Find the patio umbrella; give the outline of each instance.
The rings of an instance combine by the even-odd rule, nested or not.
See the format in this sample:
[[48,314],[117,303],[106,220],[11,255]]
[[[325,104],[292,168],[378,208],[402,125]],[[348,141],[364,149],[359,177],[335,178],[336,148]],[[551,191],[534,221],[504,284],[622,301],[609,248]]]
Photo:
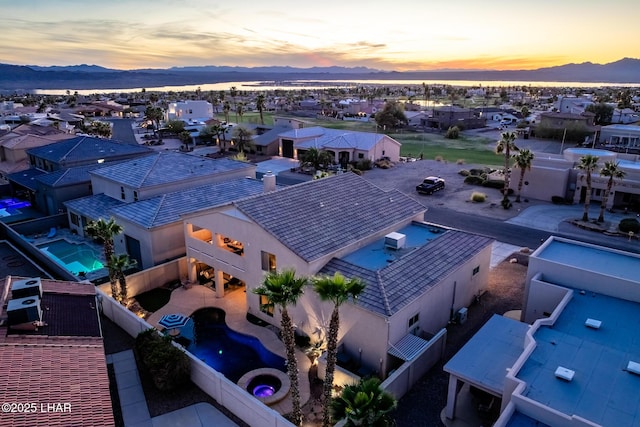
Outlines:
[[172,330],[169,334],[174,335],[177,333],[177,328],[180,328],[186,325],[190,319],[190,318],[181,314],[170,314],[162,316],[158,323],[159,325]]

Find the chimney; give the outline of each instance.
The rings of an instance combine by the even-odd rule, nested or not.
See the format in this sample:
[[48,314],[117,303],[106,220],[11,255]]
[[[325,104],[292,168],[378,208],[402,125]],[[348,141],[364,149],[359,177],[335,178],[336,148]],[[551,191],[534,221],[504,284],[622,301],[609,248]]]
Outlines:
[[264,190],[265,194],[266,192],[275,191],[276,189],[276,177],[271,171],[267,171],[267,173],[262,177]]

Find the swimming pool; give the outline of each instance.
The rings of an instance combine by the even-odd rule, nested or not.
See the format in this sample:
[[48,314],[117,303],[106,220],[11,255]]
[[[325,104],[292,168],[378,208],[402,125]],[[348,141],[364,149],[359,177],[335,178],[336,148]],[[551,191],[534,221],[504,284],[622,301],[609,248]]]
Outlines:
[[191,316],[192,320],[186,326],[181,329],[181,337],[191,341],[186,347],[188,351],[233,382],[237,382],[245,374],[250,371],[261,368],[273,368],[286,373],[285,359],[268,351],[257,338],[233,331],[225,324],[225,312],[217,308],[205,308],[197,311]]
[[22,213],[19,208],[31,207],[31,203],[27,201],[24,201],[13,198],[5,198],[0,200],[0,217],[4,217],[8,216],[15,215]]
[[89,273],[105,267],[99,259],[100,253],[86,243],[75,243],[62,239],[52,241],[37,245],[39,249],[64,268],[76,276],[79,272]]

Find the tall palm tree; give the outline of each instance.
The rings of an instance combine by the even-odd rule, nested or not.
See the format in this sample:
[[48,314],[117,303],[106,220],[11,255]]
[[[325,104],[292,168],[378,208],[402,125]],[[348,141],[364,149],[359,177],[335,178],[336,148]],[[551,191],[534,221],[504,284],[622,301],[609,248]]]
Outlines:
[[230,114],[231,107],[230,103],[228,101],[224,101],[223,106],[222,108],[226,123],[228,124],[229,122],[229,112]]
[[258,109],[260,118],[260,122],[263,126],[264,124],[264,117],[263,113],[266,107],[266,102],[265,95],[263,94],[259,94],[256,100],[256,108]]
[[294,328],[292,320],[286,307],[295,305],[304,292],[304,288],[308,282],[306,278],[296,276],[295,270],[291,269],[286,269],[279,272],[270,272],[264,279],[262,285],[254,290],[253,292],[266,298],[268,302],[264,306],[270,308],[276,306],[280,308],[281,314],[281,330],[282,338],[286,348],[287,360],[287,371],[291,384],[291,393],[293,406],[292,421],[295,425],[301,425],[302,421],[302,414],[300,400],[297,359],[295,353],[295,347]]
[[524,182],[524,178],[526,171],[531,169],[532,162],[534,158],[534,154],[531,150],[527,149],[522,149],[518,154],[514,156],[516,166],[520,169],[520,176],[518,184],[518,192],[516,198],[516,202],[520,202],[521,194],[522,187]]
[[[244,103],[242,102],[240,102],[236,104],[235,114],[236,112],[236,122],[239,123],[242,121],[244,113]],[[238,119],[239,116],[239,121]]]
[[588,211],[590,206],[591,198],[592,182],[591,175],[594,170],[596,170],[599,159],[599,157],[590,154],[586,154],[580,158],[580,162],[577,167],[585,172],[586,176],[586,190],[585,195],[584,210],[583,214],[582,221],[588,221]]
[[332,311],[327,339],[327,361],[325,378],[323,388],[323,427],[327,427],[331,426],[331,416],[330,407],[332,395],[334,375],[337,357],[337,345],[340,322],[339,315],[339,310],[340,306],[351,298],[356,299],[363,291],[366,285],[358,278],[347,279],[337,271],[332,277],[328,276],[318,277],[313,279],[313,285],[315,291],[323,301],[331,301],[334,305]]
[[[238,95],[238,91],[236,87],[234,86],[233,85],[230,89],[230,95],[233,101],[233,105],[235,111],[236,108],[236,96]],[[237,122],[237,119],[236,120]]]
[[397,401],[391,394],[383,390],[380,386],[380,379],[373,377],[366,379],[361,379],[359,383],[354,385],[347,385],[342,392],[341,396],[334,399],[331,405],[332,412],[335,419],[346,419],[345,426],[352,427],[357,426],[384,427],[392,425],[392,420],[388,414],[397,407]]
[[108,269],[112,295],[113,299],[117,298],[118,293],[116,283],[116,279],[113,270],[108,265],[109,261],[114,253],[114,245],[113,238],[114,236],[123,232],[123,227],[115,222],[115,220],[112,216],[109,220],[105,220],[102,218],[88,223],[85,228],[85,231],[90,238],[99,239],[103,242],[103,248],[104,258]]
[[137,264],[135,260],[131,260],[127,254],[121,254],[119,255],[112,255],[108,262],[108,268],[114,272],[114,276],[117,280],[119,284],[118,298],[121,304],[127,305],[128,295],[125,272],[129,268]]
[[502,206],[507,210],[511,205],[508,197],[508,193],[510,181],[510,169],[511,151],[519,151],[519,150],[515,143],[517,136],[515,132],[503,132],[501,135],[501,139],[496,143],[495,152],[498,154],[504,154],[504,182]]
[[607,203],[609,195],[615,183],[616,179],[620,180],[624,178],[626,174],[623,170],[620,169],[618,162],[606,161],[600,171],[600,176],[608,177],[607,185],[606,190],[602,198],[602,200],[598,220],[598,222],[604,222],[604,213]]
[[250,151],[254,147],[251,139],[253,135],[252,131],[248,129],[243,126],[236,126],[233,131],[233,134],[236,139],[235,143],[236,149],[237,147],[238,152],[245,152]]

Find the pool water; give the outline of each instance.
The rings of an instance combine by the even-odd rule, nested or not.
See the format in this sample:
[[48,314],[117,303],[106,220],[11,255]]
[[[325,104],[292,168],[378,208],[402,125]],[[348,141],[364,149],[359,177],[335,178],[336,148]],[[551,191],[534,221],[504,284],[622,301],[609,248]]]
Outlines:
[[0,199],[0,217],[5,217],[13,215],[17,215],[23,213],[18,209],[21,208],[29,207],[31,206],[30,202],[16,199],[12,198],[7,198],[3,199]]
[[225,324],[225,311],[215,308],[206,308],[196,311],[192,316],[192,321],[181,329],[181,337],[191,340],[186,349],[192,354],[223,375],[231,381],[236,382],[245,374],[250,371],[261,368],[274,368],[286,373],[285,359],[268,351],[257,338],[233,331]]
[[105,267],[99,259],[100,253],[86,243],[73,243],[64,239],[60,239],[37,245],[37,247],[57,263],[76,276],[79,272],[89,273]]

